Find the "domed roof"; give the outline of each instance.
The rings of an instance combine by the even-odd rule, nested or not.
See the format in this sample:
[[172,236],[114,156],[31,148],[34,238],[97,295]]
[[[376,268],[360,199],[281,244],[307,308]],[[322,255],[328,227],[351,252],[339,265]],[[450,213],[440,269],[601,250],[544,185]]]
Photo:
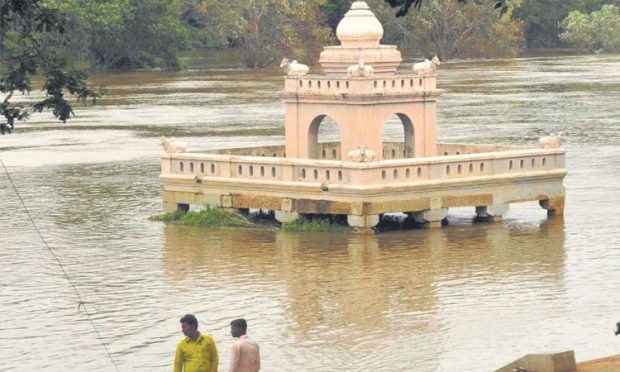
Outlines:
[[348,67],[358,63],[360,59],[373,67],[375,76],[388,76],[394,74],[402,60],[400,52],[395,45],[381,45],[380,41],[383,35],[383,27],[364,1],[356,1],[337,26],[336,34],[342,45],[332,46],[326,46],[320,55],[319,62],[327,76],[346,76]]
[[365,1],[357,1],[352,4],[350,9],[338,25],[336,31],[337,36],[340,41],[342,46],[378,46],[383,34],[383,28],[381,24],[374,14],[369,8]]

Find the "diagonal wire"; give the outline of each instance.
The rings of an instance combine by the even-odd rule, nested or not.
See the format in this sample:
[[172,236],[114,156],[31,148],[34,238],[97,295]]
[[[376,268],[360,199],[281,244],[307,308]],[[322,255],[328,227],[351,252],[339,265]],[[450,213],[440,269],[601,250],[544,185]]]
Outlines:
[[93,320],[91,315],[86,306],[85,300],[83,302],[82,296],[65,269],[62,263],[54,251],[48,244],[38,228],[34,220],[11,177],[9,171],[1,158],[0,163],[2,166],[14,191],[31,222],[40,239],[53,257],[57,263],[65,277],[73,289],[79,301],[78,306],[78,312],[82,307],[90,323],[95,332],[97,337],[104,349],[108,357],[114,366],[116,371],[121,372],[117,364],[111,355]]

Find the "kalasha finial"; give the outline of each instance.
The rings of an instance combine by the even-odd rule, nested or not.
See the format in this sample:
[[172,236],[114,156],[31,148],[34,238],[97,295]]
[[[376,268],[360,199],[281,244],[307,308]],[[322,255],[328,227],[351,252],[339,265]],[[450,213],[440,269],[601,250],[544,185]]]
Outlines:
[[343,46],[378,46],[384,31],[381,24],[365,2],[361,1],[357,1],[352,4],[350,9],[345,15],[338,25],[336,31],[337,36]]

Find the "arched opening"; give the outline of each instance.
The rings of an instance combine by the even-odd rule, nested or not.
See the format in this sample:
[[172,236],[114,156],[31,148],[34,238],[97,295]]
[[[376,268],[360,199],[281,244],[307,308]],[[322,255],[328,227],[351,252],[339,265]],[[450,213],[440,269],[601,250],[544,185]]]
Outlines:
[[383,160],[406,158],[412,158],[415,156],[414,145],[414,130],[412,121],[406,114],[398,113],[387,118],[383,128]]
[[319,115],[310,124],[308,135],[308,157],[311,159],[329,159],[334,158],[335,154],[340,153],[340,132],[337,122],[327,115]]

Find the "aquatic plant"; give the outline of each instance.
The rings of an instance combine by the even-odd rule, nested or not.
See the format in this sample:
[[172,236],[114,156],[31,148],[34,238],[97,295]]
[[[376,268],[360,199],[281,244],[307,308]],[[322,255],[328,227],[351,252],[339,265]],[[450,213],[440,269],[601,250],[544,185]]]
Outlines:
[[330,221],[330,219],[323,217],[302,217],[293,221],[282,224],[282,229],[286,231],[303,232],[346,232],[350,231],[350,227],[340,221],[334,220]]
[[[149,217],[148,220],[192,226],[248,228],[272,228],[280,225],[275,219],[273,212],[265,211],[258,211],[251,213],[242,213],[233,209],[223,209],[206,206],[203,210],[184,212],[180,211],[160,214]],[[294,221],[281,224],[283,230],[287,231],[304,232],[346,232],[350,231],[350,227],[346,224],[346,218],[339,216],[315,215],[317,216],[304,216]]]
[[193,226],[218,227],[269,228],[279,226],[274,217],[273,212],[259,210],[251,213],[245,213],[232,209],[224,209],[207,206],[202,210],[185,212],[180,211],[165,213],[154,215],[148,218],[151,221],[157,221],[182,225]]
[[228,227],[256,227],[257,224],[252,221],[247,217],[235,211],[231,210],[210,207],[206,207],[201,211],[179,212],[166,213],[149,217],[149,220],[167,222],[172,222],[180,225],[199,226]]
[[155,215],[148,217],[148,220],[153,221],[170,222],[179,220],[183,212],[171,212],[169,213],[164,213]]

